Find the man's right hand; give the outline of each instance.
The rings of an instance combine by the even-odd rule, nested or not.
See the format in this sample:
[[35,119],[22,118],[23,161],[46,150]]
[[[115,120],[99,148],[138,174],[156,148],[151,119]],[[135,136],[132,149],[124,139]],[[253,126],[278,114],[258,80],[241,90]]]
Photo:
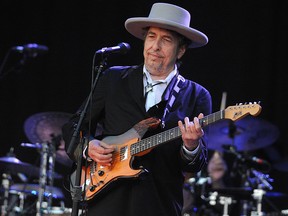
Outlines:
[[111,166],[112,160],[112,154],[115,149],[114,150],[114,146],[110,145],[107,144],[99,140],[94,139],[89,142],[88,149],[88,155],[89,157],[100,165],[105,166]]

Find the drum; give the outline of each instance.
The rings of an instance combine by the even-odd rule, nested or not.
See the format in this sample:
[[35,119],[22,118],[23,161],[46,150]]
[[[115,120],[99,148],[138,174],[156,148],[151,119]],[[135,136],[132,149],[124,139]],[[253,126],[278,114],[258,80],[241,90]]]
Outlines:
[[[71,216],[72,212],[72,208],[54,207],[52,207],[48,210],[49,209],[43,210],[43,214],[41,215],[46,216]],[[81,210],[83,209],[79,209],[78,214],[78,216],[87,215],[83,213],[85,212]]]
[[208,177],[203,177],[199,175],[187,173],[186,172],[185,179],[183,190],[183,203],[182,216],[208,216],[212,215],[210,212],[213,213],[213,209],[208,207],[210,207],[207,200],[209,199],[207,194],[210,184],[210,178]]
[[[228,187],[224,188],[212,189],[208,192],[209,196],[207,197],[208,205],[216,213],[220,215],[250,215],[253,205],[252,192],[253,192],[251,188],[249,187],[243,187],[239,188],[235,187]],[[205,214],[203,215],[207,215],[209,214]]]
[[60,207],[62,206],[53,206],[55,207],[51,207],[48,209],[43,209],[43,216],[51,216],[49,215],[58,216],[70,216],[72,212],[72,209],[70,208],[65,208],[64,206]]
[[36,206],[37,198],[36,196],[31,194],[27,194],[23,192],[12,190],[10,190],[9,193],[8,204],[7,209],[7,213],[9,216],[24,215],[30,216],[31,215],[35,215],[36,211]]
[[[39,184],[15,184],[10,187],[9,193],[8,210],[8,216],[26,215],[28,216],[32,215],[35,216],[38,210],[37,206],[39,190]],[[46,186],[43,196],[41,211],[44,215],[71,215],[71,210],[65,207],[64,201],[64,196],[59,188],[48,186]],[[52,203],[48,206],[48,202]]]

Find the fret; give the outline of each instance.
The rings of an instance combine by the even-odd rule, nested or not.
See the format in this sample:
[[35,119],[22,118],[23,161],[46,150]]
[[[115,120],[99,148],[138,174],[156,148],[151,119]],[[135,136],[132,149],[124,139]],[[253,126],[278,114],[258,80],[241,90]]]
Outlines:
[[[132,156],[139,153],[149,149],[157,146],[158,145],[165,143],[181,136],[181,132],[178,126],[176,127],[175,127],[152,136],[139,141],[135,143],[130,146],[130,152]],[[225,110],[221,110],[221,111],[216,112],[205,117],[199,120],[199,122],[202,128],[221,119],[225,118],[224,113],[225,115]]]
[[160,133],[147,138],[139,141],[131,145],[130,150],[131,155],[134,155],[151,148],[161,144],[167,142],[180,136],[181,136],[180,128],[176,127]]
[[206,116],[203,118],[199,120],[201,127],[203,127],[215,122],[224,118],[225,118],[224,114],[224,110],[222,110],[217,112],[216,112],[207,116]]

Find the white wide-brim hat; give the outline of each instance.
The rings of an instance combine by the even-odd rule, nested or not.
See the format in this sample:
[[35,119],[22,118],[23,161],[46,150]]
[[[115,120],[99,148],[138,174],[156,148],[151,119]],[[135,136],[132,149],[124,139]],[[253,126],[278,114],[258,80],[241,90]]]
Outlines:
[[138,38],[144,40],[145,28],[152,26],[175,31],[184,36],[192,41],[188,48],[194,48],[203,46],[207,44],[208,40],[207,36],[203,33],[195,29],[190,27],[190,23],[191,17],[190,13],[186,10],[178,6],[172,4],[164,3],[155,3],[152,7],[150,13],[148,17],[140,17],[130,18],[126,20],[125,25],[126,30],[133,35]]

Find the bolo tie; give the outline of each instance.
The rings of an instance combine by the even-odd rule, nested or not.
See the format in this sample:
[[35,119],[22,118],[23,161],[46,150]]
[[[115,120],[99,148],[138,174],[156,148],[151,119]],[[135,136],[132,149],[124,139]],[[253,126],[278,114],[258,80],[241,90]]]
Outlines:
[[160,84],[164,84],[166,82],[162,82],[160,81],[154,84],[147,82],[147,85],[145,87],[145,101],[147,98],[147,96],[150,91],[153,91],[153,87]]

